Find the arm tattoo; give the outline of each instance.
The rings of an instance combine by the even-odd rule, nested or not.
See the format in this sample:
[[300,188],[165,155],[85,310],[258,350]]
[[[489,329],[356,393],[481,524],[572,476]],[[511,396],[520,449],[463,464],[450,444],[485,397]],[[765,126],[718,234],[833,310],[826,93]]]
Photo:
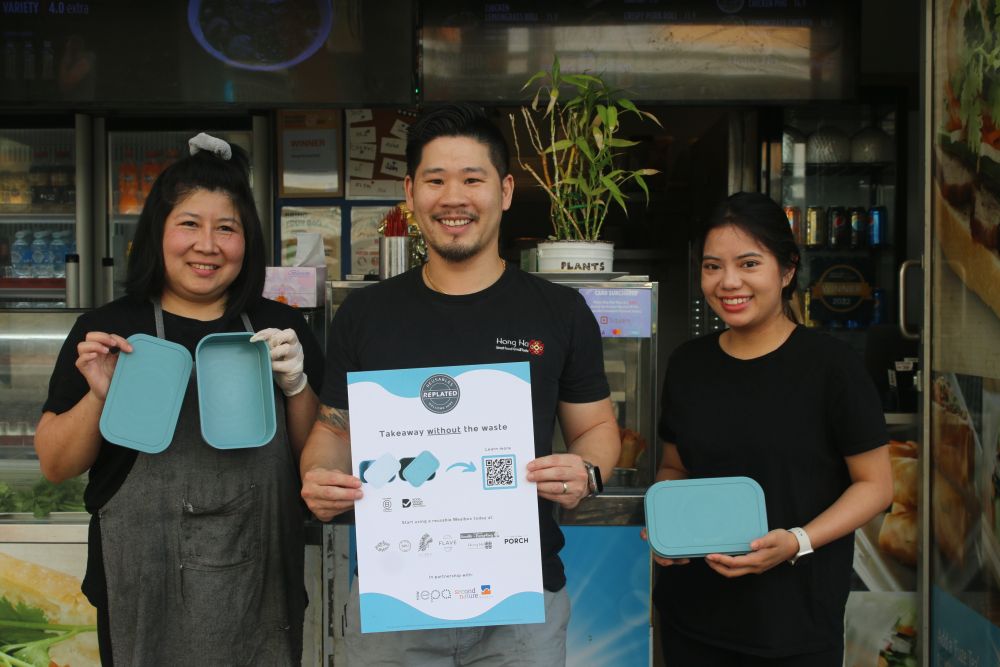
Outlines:
[[349,438],[349,411],[330,407],[325,405],[321,405],[316,420],[324,424],[337,434],[345,438]]

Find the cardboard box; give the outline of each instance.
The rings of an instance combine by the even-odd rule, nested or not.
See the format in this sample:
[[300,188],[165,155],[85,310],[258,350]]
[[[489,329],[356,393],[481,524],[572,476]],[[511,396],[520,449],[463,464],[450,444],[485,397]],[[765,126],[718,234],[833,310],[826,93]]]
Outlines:
[[267,267],[263,297],[299,308],[314,308],[323,305],[326,274],[326,267]]

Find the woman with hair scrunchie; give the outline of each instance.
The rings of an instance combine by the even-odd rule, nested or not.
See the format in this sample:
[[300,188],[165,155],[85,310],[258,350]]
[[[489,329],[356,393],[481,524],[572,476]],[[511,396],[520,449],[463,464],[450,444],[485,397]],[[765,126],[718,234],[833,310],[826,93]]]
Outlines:
[[[58,357],[34,441],[43,474],[57,483],[90,471],[84,500],[91,516],[84,592],[98,610],[98,639],[103,665],[146,665],[208,664],[298,665],[301,661],[305,594],[303,581],[304,513],[299,495],[298,458],[315,418],[323,371],[322,351],[301,315],[290,307],[262,298],[265,269],[264,240],[249,181],[249,161],[243,149],[202,133],[189,141],[190,155],[167,167],[154,183],[140,215],[127,265],[126,296],[79,316]],[[172,441],[164,451],[152,455],[112,444],[101,436],[99,422],[118,358],[134,351],[126,338],[139,332],[184,345],[193,356],[199,340],[212,333],[254,331],[253,340],[266,340],[270,350],[278,430],[271,441],[260,447],[221,450],[211,447],[201,436],[196,385],[197,363],[189,380]]]

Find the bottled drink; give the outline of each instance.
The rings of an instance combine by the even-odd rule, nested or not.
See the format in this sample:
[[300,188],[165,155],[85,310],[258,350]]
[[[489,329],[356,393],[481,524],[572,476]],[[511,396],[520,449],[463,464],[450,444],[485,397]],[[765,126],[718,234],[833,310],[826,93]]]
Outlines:
[[805,226],[803,237],[803,244],[808,248],[817,248],[822,247],[826,239],[826,232],[827,216],[826,209],[820,206],[811,206],[807,210]]
[[154,182],[155,182],[163,168],[160,151],[154,150],[150,150],[146,152],[145,159],[141,167],[139,176],[141,195],[141,201],[144,202],[150,191]]
[[784,207],[784,209],[789,225],[796,243],[800,242],[801,226],[801,209],[797,206],[793,206],[789,205]]
[[118,213],[123,214],[134,214],[140,212],[141,206],[141,193],[139,179],[139,171],[130,149],[126,149],[117,170],[119,199]]
[[15,239],[10,251],[12,272],[14,277],[23,278],[32,277],[31,251],[27,238],[28,231],[22,230],[15,233]]
[[873,206],[868,213],[868,242],[870,246],[875,247],[883,246],[886,242],[887,210],[885,206]]
[[49,233],[44,231],[40,231],[34,233],[34,239],[31,244],[31,256],[32,276],[40,278],[52,277],[52,257],[49,249],[48,238]]
[[850,227],[846,210],[840,207],[831,207],[828,212],[827,221],[828,246],[832,249],[844,248],[849,245],[850,235]]
[[851,248],[859,248],[866,245],[868,238],[868,229],[867,210],[861,207],[853,207],[849,213],[849,244]]
[[65,277],[66,265],[66,256],[68,249],[64,239],[66,232],[54,232],[52,235],[52,240],[49,245],[49,250],[52,257],[52,274],[54,277],[61,278]]

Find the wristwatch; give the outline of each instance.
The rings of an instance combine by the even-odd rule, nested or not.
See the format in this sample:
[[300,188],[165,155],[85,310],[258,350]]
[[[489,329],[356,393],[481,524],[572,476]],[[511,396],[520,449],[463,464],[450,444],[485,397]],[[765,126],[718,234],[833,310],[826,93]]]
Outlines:
[[589,493],[587,497],[593,497],[603,492],[603,485],[600,468],[585,460],[582,461],[587,471],[588,479]]
[[786,529],[795,536],[798,542],[799,547],[798,551],[793,557],[788,560],[789,564],[794,565],[797,560],[803,556],[813,553],[813,550],[809,536],[803,528],[799,527]]

